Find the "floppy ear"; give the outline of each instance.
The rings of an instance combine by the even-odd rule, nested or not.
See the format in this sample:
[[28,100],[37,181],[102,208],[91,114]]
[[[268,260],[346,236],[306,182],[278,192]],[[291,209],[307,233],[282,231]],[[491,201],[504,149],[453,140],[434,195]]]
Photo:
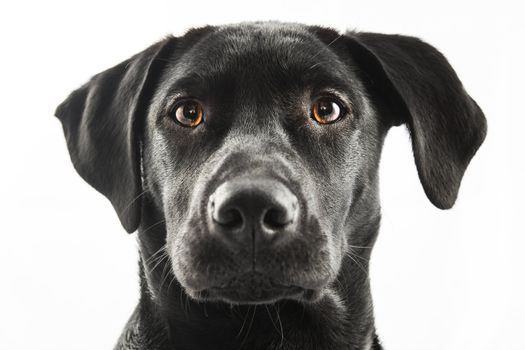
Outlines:
[[476,103],[466,92],[456,74],[444,56],[435,48],[414,37],[368,33],[357,33],[349,32],[347,36],[352,56],[364,74],[374,100],[378,101],[380,112],[390,116],[393,125],[406,124],[410,132],[417,170],[425,192],[432,203],[438,208],[445,209],[452,207],[456,199],[462,177],[471,159],[485,138],[486,132],[486,121],[483,113]]
[[168,54],[174,45],[174,38],[169,37],[120,64],[93,77],[89,82],[74,92],[61,104],[57,108],[55,114],[62,123],[72,163],[81,177],[110,200],[115,209],[124,228],[130,233],[135,231],[140,222],[141,200],[142,191],[141,187],[140,152],[139,146],[141,129],[149,101]]

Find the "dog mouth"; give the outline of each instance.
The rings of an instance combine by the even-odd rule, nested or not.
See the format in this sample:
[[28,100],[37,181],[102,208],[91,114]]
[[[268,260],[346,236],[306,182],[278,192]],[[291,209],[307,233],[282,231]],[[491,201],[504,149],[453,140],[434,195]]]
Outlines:
[[313,302],[319,299],[321,294],[321,290],[309,288],[291,284],[285,284],[274,281],[271,277],[265,275],[258,272],[252,272],[231,278],[226,283],[212,286],[196,291],[190,293],[195,299],[203,301],[220,301],[232,304],[265,304],[274,303],[280,300],[286,299],[307,302]]

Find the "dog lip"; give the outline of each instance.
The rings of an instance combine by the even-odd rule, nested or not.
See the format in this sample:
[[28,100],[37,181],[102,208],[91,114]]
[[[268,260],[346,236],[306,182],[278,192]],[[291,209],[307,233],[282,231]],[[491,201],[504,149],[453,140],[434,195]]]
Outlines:
[[226,282],[207,287],[193,293],[198,299],[223,301],[234,304],[263,304],[272,303],[282,299],[292,299],[302,301],[315,301],[321,293],[321,289],[313,288],[291,284],[285,284],[275,281],[270,277],[264,274],[252,271],[243,275],[233,277]]
[[[269,278],[264,281],[265,285],[259,288],[267,290],[273,289],[277,290],[298,289],[306,289],[300,286],[289,284],[291,285],[287,285],[274,282],[272,279]],[[207,289],[215,290],[220,291],[227,291],[239,288],[239,284],[235,278],[225,283],[208,287]],[[249,286],[253,289],[254,289],[254,286]]]
[[282,299],[306,299],[312,292],[301,287],[295,286],[276,286],[271,288],[264,288],[254,289],[250,288],[249,290],[229,287],[215,287],[209,288],[201,292],[208,299],[220,300],[235,304],[263,304],[272,303]]

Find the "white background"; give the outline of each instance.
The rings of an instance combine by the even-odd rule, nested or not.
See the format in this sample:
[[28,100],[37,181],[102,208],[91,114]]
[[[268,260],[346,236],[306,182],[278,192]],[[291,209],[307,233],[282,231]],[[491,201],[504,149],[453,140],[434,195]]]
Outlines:
[[524,27],[520,22],[525,12],[518,7],[519,2],[447,1],[339,1],[293,2],[261,0],[255,3],[219,1],[84,1],[20,1],[0,4],[0,182],[0,349],[111,349],[138,298],[136,237],[125,233],[108,201],[80,179],[70,162],[60,124],[53,116],[55,106],[92,75],[123,60],[171,32],[178,36],[191,26],[271,19],[319,24],[342,30],[352,29],[419,36],[441,50],[453,65],[471,96],[481,105],[488,119],[488,137],[466,173],[456,206],[450,211],[439,211],[426,199],[418,179],[406,130],[402,128],[393,129],[386,141],[381,168],[381,192],[384,217],[378,242],[373,254],[371,275],[378,331],[387,350],[463,349],[525,349],[525,230],[523,225],[525,192],[523,87]]

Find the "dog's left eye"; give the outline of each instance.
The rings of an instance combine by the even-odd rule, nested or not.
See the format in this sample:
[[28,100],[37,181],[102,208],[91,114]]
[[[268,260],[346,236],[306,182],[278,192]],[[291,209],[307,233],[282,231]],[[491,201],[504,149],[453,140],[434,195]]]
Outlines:
[[177,103],[172,110],[171,117],[178,123],[183,126],[188,127],[195,127],[202,123],[204,114],[202,106],[196,101],[192,100],[187,100],[180,103]]
[[343,110],[337,102],[330,98],[321,98],[314,102],[311,113],[313,118],[320,124],[327,124],[332,123],[338,120],[343,114]]

